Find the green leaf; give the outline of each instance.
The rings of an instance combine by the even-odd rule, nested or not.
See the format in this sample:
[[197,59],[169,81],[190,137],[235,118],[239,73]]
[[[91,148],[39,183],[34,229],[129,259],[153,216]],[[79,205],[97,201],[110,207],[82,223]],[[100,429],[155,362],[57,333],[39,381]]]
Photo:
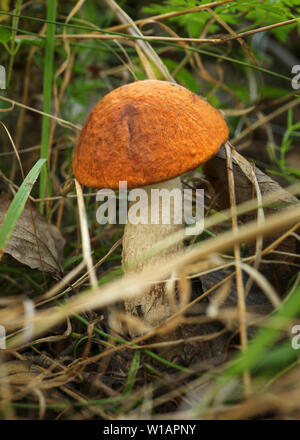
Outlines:
[[[198,83],[197,81],[191,73],[185,68],[181,68],[177,74],[176,75],[176,80],[182,85],[187,88],[194,93],[198,93],[200,88]],[[164,58],[163,61],[164,63],[170,71],[172,71],[176,69],[178,65],[178,63],[173,60]]]
[[10,31],[2,26],[0,26],[0,42],[4,44],[11,40],[11,35]]
[[24,208],[26,202],[33,186],[39,175],[43,165],[46,161],[46,159],[40,159],[29,172],[16,194],[9,207],[6,214],[2,225],[0,229],[0,256],[3,251],[4,247],[8,240]]

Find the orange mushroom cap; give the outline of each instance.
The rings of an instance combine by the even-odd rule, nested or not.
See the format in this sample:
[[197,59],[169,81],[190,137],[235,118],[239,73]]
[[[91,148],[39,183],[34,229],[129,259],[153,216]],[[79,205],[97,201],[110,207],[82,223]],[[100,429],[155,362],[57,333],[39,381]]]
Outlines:
[[73,171],[76,179],[86,187],[119,189],[119,181],[127,181],[128,188],[140,187],[174,178],[204,163],[219,151],[220,146],[227,140],[229,132],[222,114],[203,99],[181,86],[168,82],[156,80],[143,80],[119,87],[103,97],[91,112],[82,130],[74,152]]

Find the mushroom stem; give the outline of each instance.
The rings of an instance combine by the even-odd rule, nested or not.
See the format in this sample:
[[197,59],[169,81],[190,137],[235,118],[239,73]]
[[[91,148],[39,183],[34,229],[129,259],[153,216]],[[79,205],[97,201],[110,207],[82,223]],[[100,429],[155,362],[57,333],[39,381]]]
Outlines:
[[[147,224],[132,224],[130,212],[134,205],[131,201],[129,205],[127,223],[124,230],[122,258],[123,267],[142,259],[143,255],[157,243],[183,227],[184,222],[183,215],[182,185],[180,178],[176,178],[171,180],[143,187],[146,197],[140,197],[138,204],[140,211],[146,213]],[[155,326],[160,324],[171,315],[173,311],[166,294],[164,283],[158,281],[158,284],[154,285],[147,291],[142,294],[125,299],[125,308],[127,312],[134,316],[138,316],[143,319],[146,325]],[[126,272],[141,271],[144,267],[159,263],[163,264],[171,256],[177,253],[183,248],[183,243],[181,242],[144,261],[139,262],[132,268]],[[152,224],[154,220],[156,224]]]

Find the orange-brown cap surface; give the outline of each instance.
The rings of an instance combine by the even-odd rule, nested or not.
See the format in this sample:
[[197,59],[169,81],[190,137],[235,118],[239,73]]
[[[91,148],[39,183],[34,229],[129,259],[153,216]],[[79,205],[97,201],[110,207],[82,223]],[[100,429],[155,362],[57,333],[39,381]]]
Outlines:
[[128,84],[114,90],[102,98],[92,111],[83,128],[76,146],[73,161],[73,172],[79,182],[87,187],[117,189],[120,181],[126,181],[129,189],[171,179],[184,173],[207,161],[211,156],[217,153],[220,147],[228,138],[228,128],[224,119],[220,113],[203,99],[181,86],[164,81],[154,80],[146,80]]

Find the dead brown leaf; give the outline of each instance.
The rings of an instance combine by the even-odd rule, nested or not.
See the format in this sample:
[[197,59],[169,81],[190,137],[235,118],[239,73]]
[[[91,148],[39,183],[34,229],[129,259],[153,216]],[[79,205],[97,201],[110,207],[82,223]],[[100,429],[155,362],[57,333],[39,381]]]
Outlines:
[[[233,162],[233,168],[236,196],[236,203],[239,204],[256,197],[256,191],[252,176],[255,176],[262,197],[270,193],[282,192],[282,196],[278,197],[278,202],[264,208],[264,212],[265,216],[273,214],[277,212],[281,213],[300,202],[297,198],[286,191],[274,180],[252,164],[237,152],[233,150],[232,156]],[[289,281],[293,275],[298,272],[299,256],[299,241],[295,235],[289,233],[282,241],[281,238],[288,232],[283,230],[278,233],[271,235],[263,240],[263,248],[270,246],[278,240],[278,243],[267,254],[263,252],[263,260],[265,264],[260,265],[261,272],[275,285],[278,292],[281,293],[285,292]],[[225,209],[229,207],[229,196],[227,184],[227,174],[225,154],[222,148],[217,155],[205,164],[204,171],[207,179],[215,190],[215,201],[217,209]],[[244,223],[252,220],[257,217],[257,210],[255,210],[243,215],[239,216],[239,220]],[[253,245],[247,245],[248,255],[253,255],[255,252]]]
[[[32,206],[32,211],[36,232],[36,237],[35,234],[30,209],[27,203],[15,227],[5,248],[4,252],[10,255],[17,260],[33,269],[37,269],[46,271],[55,275],[60,275],[62,271],[61,263],[65,241],[60,232],[54,225],[49,224],[43,216]],[[7,194],[1,192],[0,197],[0,228],[2,224],[7,210],[11,202],[11,200]],[[40,260],[42,261],[42,268]]]

